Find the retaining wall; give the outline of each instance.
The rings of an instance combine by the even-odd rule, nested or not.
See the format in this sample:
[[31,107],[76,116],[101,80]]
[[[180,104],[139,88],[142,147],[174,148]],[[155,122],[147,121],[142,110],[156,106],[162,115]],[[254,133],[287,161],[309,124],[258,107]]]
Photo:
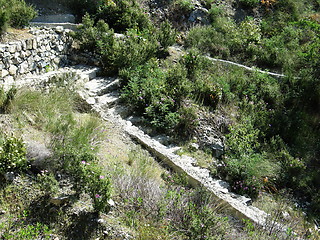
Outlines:
[[70,51],[72,43],[72,39],[69,35],[70,30],[57,27],[54,29],[31,29],[30,32],[34,37],[4,44],[0,44],[0,84],[9,85],[19,78],[42,73],[57,69],[62,66],[66,65],[68,62],[68,55]]

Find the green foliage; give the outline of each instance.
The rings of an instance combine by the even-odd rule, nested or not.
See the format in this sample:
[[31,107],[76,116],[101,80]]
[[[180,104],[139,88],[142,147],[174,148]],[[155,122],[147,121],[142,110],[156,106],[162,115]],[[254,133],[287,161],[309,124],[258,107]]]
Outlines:
[[0,9],[0,35],[6,30],[8,26],[6,25],[8,25],[9,17],[8,13],[5,9],[1,8]]
[[93,201],[93,206],[96,211],[108,212],[110,207],[108,203],[110,198],[111,188],[110,181],[109,177],[103,174],[101,168],[97,165],[95,156],[89,153],[85,152],[76,152],[76,150],[68,150],[67,152],[63,153],[60,152],[60,161],[63,161],[65,171],[71,175],[75,181],[74,189],[79,193],[84,192],[88,193]]
[[252,7],[250,8],[257,7],[259,5],[260,1],[261,0],[240,0],[239,3],[243,5],[245,7]]
[[101,20],[105,21],[109,26],[118,32],[123,32],[131,28],[136,28],[140,30],[147,29],[151,26],[151,24],[147,14],[144,11],[137,1],[133,0],[110,0],[104,1],[100,0],[96,1],[90,0],[73,0],[71,3],[72,9],[81,17],[87,13],[93,16],[96,21]]
[[[80,119],[74,110],[75,106],[75,98],[73,93],[65,88],[51,88],[48,94],[29,90],[19,92],[14,100],[12,110],[22,121],[26,118],[39,128],[52,134],[51,141],[51,146],[54,151],[55,156],[50,167],[54,172],[62,169],[74,179],[74,186],[79,194],[83,191],[88,193],[92,199],[96,211],[108,211],[109,206],[107,202],[110,197],[110,182],[108,177],[102,174],[102,170],[97,166],[95,153],[99,145],[99,140],[103,133],[102,122],[94,116],[83,114]],[[51,174],[42,173],[39,177],[42,183],[40,187],[48,192],[54,192],[56,188],[57,182]]]
[[5,174],[6,172],[17,171],[25,171],[28,167],[26,156],[26,150],[22,140],[18,138],[11,136],[12,137],[4,136],[0,143],[0,174]]
[[158,28],[156,35],[157,34],[156,38],[164,52],[165,51],[166,51],[168,47],[174,44],[175,43],[176,33],[175,29],[172,26],[169,21],[165,21],[160,24],[159,30]]
[[118,32],[122,32],[126,30],[131,28],[135,28],[141,30],[147,29],[152,25],[147,14],[144,10],[139,4],[136,0],[110,0],[108,1],[103,1],[99,6],[96,16],[99,19],[103,19],[108,23],[110,27],[118,31]]
[[151,120],[152,125],[159,129],[171,129],[176,126],[179,120],[179,116],[176,112],[178,104],[175,99],[167,95],[166,82],[166,78],[167,74],[159,67],[156,61],[151,60],[143,66],[140,66],[134,69],[121,72],[120,75],[123,79],[124,82],[128,82],[127,86],[125,87],[121,96],[124,101],[128,102],[133,109],[142,113]]
[[190,0],[177,0],[173,2],[175,10],[181,12],[181,14],[187,14],[191,12],[195,7],[193,2]]
[[[223,32],[219,31],[221,18],[217,19],[217,27],[205,26],[200,26],[192,28],[189,32],[186,41],[186,47],[193,47],[199,49],[203,53],[209,54],[220,57],[225,58],[230,56],[230,51],[226,37]],[[220,25],[225,26],[225,22]]]
[[32,225],[27,225],[12,233],[6,233],[2,236],[6,239],[28,240],[32,240],[40,237],[43,239],[50,239],[51,237],[50,238],[51,231],[50,231],[48,226],[38,222]]
[[214,210],[216,206],[214,205],[210,199],[210,194],[202,189],[198,189],[194,191],[188,191],[182,188],[178,189],[173,189],[168,191],[165,197],[165,200],[168,204],[167,208],[162,209],[164,216],[168,219],[169,223],[168,224],[172,231],[177,231],[183,233],[183,235],[189,239],[223,239],[225,232],[226,218],[218,217]]
[[52,174],[54,173],[49,173],[48,170],[41,170],[41,173],[37,175],[37,181],[38,181],[40,185],[40,189],[48,194],[54,193],[57,192],[57,191],[59,187],[59,182],[56,180],[54,175]]
[[[105,73],[109,75],[116,74],[120,69],[133,67],[142,64],[152,57],[155,56],[160,46],[158,46],[157,41],[148,30],[141,32],[136,29],[130,29],[123,35],[119,35],[115,36],[113,31],[103,20],[99,20],[97,24],[94,27],[94,21],[86,14],[83,19],[83,25],[75,36],[80,42],[82,49],[95,51],[101,58],[100,62]],[[170,38],[167,43],[161,40],[164,44],[171,43]],[[168,37],[169,32],[164,36]]]
[[2,89],[4,88],[0,88],[0,113],[6,113],[10,112],[11,103],[13,100],[17,91],[17,89],[15,88],[11,88],[6,92]]
[[37,14],[34,8],[26,3],[24,0],[0,0],[0,32],[4,31],[7,25],[9,25],[12,27],[21,28],[27,26],[29,23],[29,21],[36,17]]

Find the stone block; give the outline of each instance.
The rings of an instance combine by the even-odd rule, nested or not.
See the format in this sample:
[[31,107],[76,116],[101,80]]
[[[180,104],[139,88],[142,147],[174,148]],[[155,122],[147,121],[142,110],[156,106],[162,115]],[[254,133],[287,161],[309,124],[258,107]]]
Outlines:
[[27,50],[27,46],[26,48],[27,44],[26,46],[26,40],[22,40],[24,41],[21,41],[21,46],[23,51]]
[[9,72],[7,70],[3,69],[2,71],[1,69],[1,76],[2,78],[7,76],[8,74],[9,76]]
[[32,44],[32,49],[37,49],[38,43],[37,45],[37,40],[35,39],[33,39]]
[[12,65],[9,67],[9,71],[10,75],[16,75],[17,73],[18,68],[14,65]]
[[6,45],[4,44],[0,44],[0,52],[5,52],[6,48]]
[[29,65],[27,61],[25,61],[19,65],[19,73],[22,74],[29,72],[29,67],[28,69]]
[[10,53],[14,53],[16,50],[16,45],[10,45],[8,46],[8,50]]
[[16,47],[16,51],[19,52],[22,50],[21,42],[17,42]]
[[26,42],[26,49],[28,50],[32,50],[33,46],[33,39],[27,39]]

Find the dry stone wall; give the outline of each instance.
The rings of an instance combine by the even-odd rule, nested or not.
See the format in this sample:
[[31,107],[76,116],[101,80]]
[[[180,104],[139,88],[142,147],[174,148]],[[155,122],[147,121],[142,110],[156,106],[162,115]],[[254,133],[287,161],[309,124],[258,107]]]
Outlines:
[[47,28],[39,29],[31,29],[30,33],[34,35],[31,38],[4,44],[0,44],[0,84],[11,85],[16,80],[22,77],[26,77],[34,74],[38,74],[57,69],[62,66],[66,65],[68,62],[68,57],[67,57],[71,50],[72,40],[68,33],[70,30],[59,27],[52,29]]

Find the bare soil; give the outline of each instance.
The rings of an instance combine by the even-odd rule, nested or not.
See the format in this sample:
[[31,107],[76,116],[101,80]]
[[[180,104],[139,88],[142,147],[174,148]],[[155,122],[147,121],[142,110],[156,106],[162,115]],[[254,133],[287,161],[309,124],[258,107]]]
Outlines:
[[2,44],[15,41],[27,39],[32,37],[33,35],[29,33],[29,29],[17,29],[9,28],[6,33],[5,33],[1,36],[0,37],[0,45],[2,42]]

